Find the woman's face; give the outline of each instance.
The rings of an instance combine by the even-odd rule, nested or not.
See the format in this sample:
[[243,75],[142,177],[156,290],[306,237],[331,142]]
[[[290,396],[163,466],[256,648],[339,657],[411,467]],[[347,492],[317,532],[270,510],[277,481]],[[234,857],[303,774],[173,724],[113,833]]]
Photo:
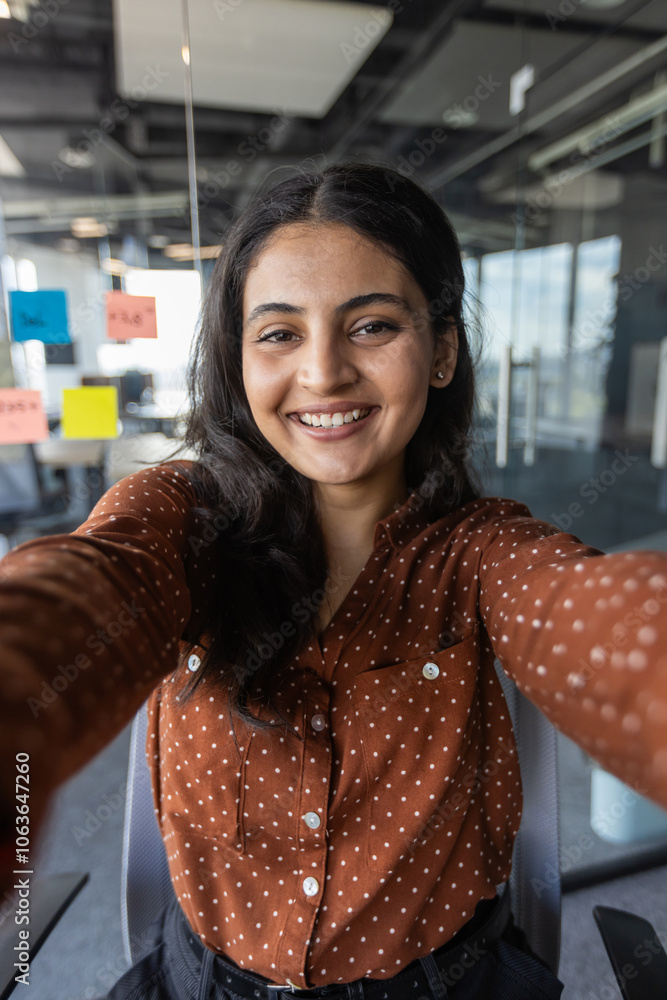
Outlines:
[[[249,270],[243,296],[243,380],[250,408],[261,433],[290,465],[306,477],[323,484],[371,482],[378,477],[402,474],[404,452],[424,413],[429,385],[444,387],[452,378],[456,361],[456,328],[450,326],[446,339],[433,337],[425,296],[412,277],[380,247],[341,224],[294,224],[279,228]],[[442,380],[435,377],[438,369],[446,375]]]

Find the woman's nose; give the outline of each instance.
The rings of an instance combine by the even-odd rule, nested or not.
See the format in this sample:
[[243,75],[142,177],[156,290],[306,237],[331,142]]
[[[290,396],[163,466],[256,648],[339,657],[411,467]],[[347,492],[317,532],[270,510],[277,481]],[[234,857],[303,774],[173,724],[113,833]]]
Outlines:
[[315,334],[308,337],[299,354],[299,366],[298,381],[302,387],[322,395],[329,395],[341,385],[351,384],[357,381],[359,374],[346,341],[341,342],[340,336]]

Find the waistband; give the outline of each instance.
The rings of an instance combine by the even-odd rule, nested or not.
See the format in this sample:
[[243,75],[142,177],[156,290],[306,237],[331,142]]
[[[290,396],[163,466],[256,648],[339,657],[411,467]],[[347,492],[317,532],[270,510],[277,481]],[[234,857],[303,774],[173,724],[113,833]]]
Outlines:
[[[491,945],[501,938],[511,919],[509,890],[506,884],[503,892],[493,900],[483,900],[478,906],[475,916],[448,942],[428,955],[415,960],[390,979],[374,979],[365,977],[348,984],[341,983],[305,989],[286,984],[275,984],[258,975],[241,969],[217,953],[213,952],[212,974],[215,979],[240,996],[249,1000],[325,1000],[347,1000],[351,997],[376,999],[381,994],[384,1000],[402,1000],[408,992],[408,986],[418,987],[420,977],[425,991],[431,985],[433,962],[445,984],[449,987],[461,979],[462,969],[469,968],[485,955]],[[201,963],[209,949],[204,946],[198,936],[191,928],[179,905],[180,930],[194,957]]]

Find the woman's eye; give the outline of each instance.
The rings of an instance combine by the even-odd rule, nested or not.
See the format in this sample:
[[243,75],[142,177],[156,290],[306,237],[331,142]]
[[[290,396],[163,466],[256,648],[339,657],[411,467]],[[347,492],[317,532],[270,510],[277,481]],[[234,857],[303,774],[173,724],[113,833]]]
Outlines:
[[258,342],[271,341],[278,343],[284,343],[284,340],[273,339],[275,338],[293,336],[292,331],[282,330],[275,330],[263,335],[258,338]]
[[399,329],[399,327],[385,321],[371,321],[354,331],[356,333],[363,332],[371,334],[378,334],[387,330],[395,331]]
[[[381,334],[388,330],[395,331],[399,329],[397,325],[384,321],[370,321],[362,326],[353,331],[354,334],[368,334],[372,336]],[[258,338],[258,342],[288,343],[290,338],[294,336],[293,331],[285,330],[275,330],[267,332]]]

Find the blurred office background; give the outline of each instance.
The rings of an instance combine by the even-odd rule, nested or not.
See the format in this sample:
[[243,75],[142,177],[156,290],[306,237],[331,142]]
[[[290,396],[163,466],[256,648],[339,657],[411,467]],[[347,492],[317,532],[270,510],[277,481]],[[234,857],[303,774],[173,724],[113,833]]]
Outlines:
[[[667,4],[662,0],[390,0],[385,4],[355,0],[0,0],[0,386],[39,390],[48,421],[49,438],[32,444],[0,445],[0,553],[29,537],[71,530],[83,521],[99,496],[123,475],[159,461],[178,445],[188,404],[182,378],[203,288],[227,228],[257,190],[297,169],[347,158],[380,160],[424,183],[448,212],[462,241],[468,285],[467,318],[483,345],[476,430],[477,460],[486,492],[523,499],[534,513],[602,549],[667,546]],[[651,918],[666,933],[667,816],[647,807],[635,791],[609,787],[582,752],[564,739],[560,745],[565,932],[562,970],[567,998],[619,995],[590,916],[590,900],[619,902]],[[32,996],[75,999],[99,996],[123,972],[117,893],[122,808],[104,810],[104,822],[93,821],[105,801],[123,800],[126,732],[59,794],[42,848],[43,870],[89,869],[92,879],[34,965]],[[10,292],[62,288],[68,296],[70,343],[15,342],[8,321]],[[120,402],[116,438],[66,438],[62,432],[62,389],[113,384]],[[117,341],[107,337],[103,293],[113,290],[156,297],[158,339]]]

